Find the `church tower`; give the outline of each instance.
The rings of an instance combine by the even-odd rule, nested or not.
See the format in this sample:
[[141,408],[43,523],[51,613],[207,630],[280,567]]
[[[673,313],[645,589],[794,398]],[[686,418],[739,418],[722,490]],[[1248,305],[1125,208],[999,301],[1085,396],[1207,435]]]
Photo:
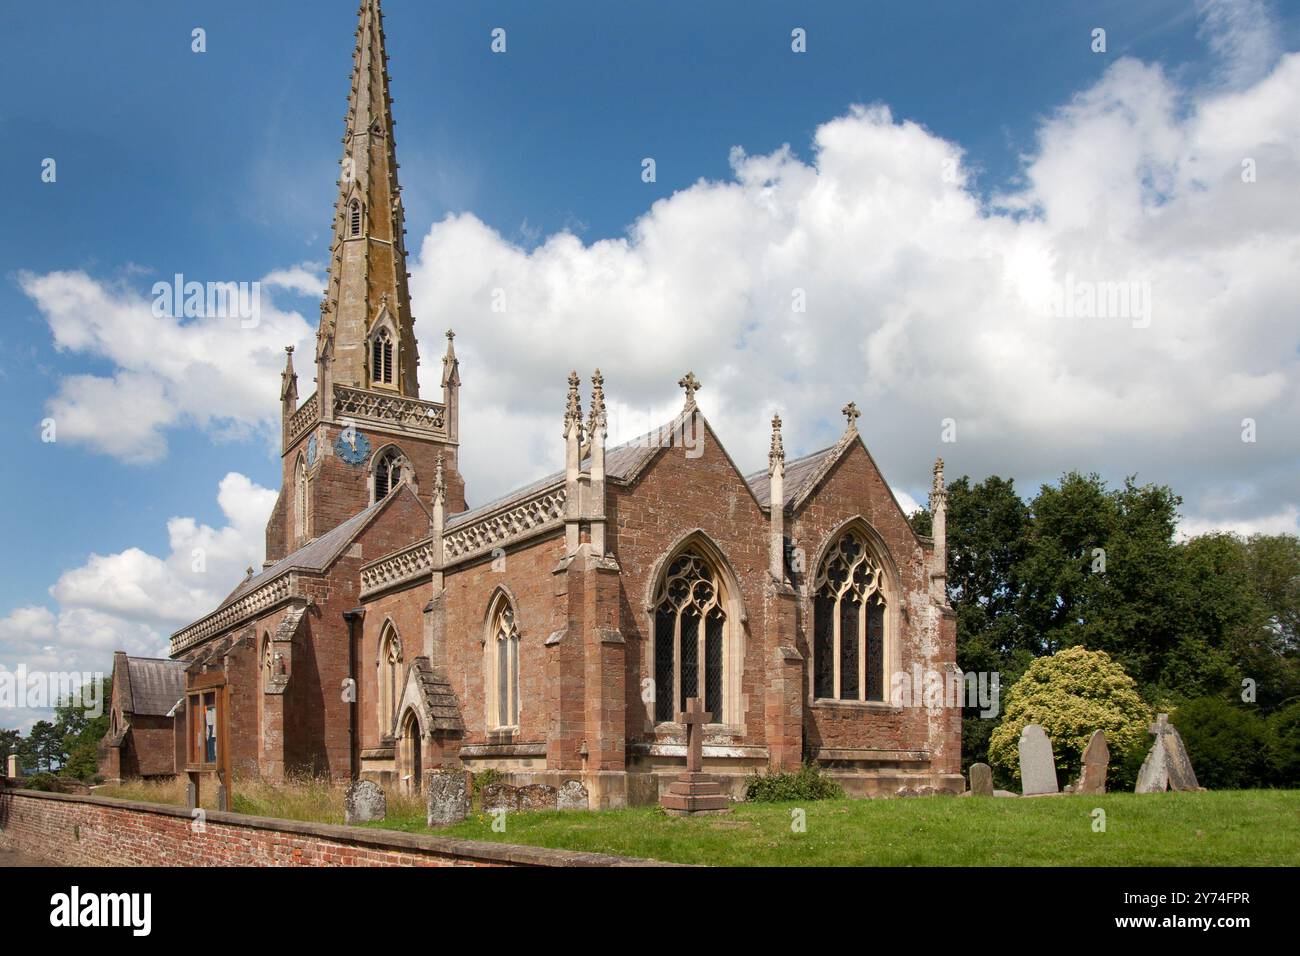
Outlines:
[[300,405],[291,349],[282,380],[283,485],[267,529],[267,563],[278,560],[382,499],[401,481],[409,482],[426,504],[431,500],[437,458],[442,455],[448,513],[464,510],[464,490],[457,466],[460,374],[449,331],[443,365],[441,402],[423,401],[419,394],[419,361],[406,267],[404,215],[398,177],[383,21],[379,0],[361,0],[331,241],[329,271],[316,342],[316,392]]

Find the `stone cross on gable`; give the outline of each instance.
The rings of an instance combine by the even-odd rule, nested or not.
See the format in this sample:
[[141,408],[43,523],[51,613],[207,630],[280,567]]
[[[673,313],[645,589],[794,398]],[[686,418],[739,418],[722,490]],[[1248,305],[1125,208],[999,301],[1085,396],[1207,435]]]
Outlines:
[[713,713],[704,711],[702,699],[698,697],[688,698],[686,711],[677,714],[677,721],[685,725],[687,730],[687,772],[700,772],[702,767],[702,749],[703,725],[713,720]]
[[1148,733],[1158,735],[1165,733],[1169,728],[1168,713],[1158,714],[1156,723],[1149,725]]
[[861,414],[855,402],[850,401],[842,410],[842,414],[846,417],[849,429],[856,429],[856,422]]
[[696,402],[695,397],[695,393],[703,387],[692,371],[689,371],[683,378],[679,380],[678,385],[684,389],[686,393],[686,406],[689,408],[695,406]]

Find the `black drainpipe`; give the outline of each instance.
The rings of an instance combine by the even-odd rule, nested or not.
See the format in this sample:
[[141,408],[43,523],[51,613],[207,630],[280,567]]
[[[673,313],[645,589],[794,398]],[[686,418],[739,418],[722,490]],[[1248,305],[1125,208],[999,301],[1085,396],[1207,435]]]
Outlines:
[[358,780],[360,771],[359,760],[359,743],[357,737],[357,713],[359,689],[355,624],[364,617],[364,608],[356,608],[352,610],[343,612],[343,618],[347,621],[348,627],[349,657],[349,677],[353,680],[352,699],[349,704],[349,746],[350,776],[353,781]]

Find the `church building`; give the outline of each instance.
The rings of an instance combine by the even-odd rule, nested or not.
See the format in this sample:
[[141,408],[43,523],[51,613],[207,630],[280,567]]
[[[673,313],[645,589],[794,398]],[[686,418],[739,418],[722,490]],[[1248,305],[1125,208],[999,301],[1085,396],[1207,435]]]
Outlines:
[[[681,412],[647,437],[607,446],[604,378],[569,373],[567,403],[556,411],[555,440],[565,448],[565,468],[473,508],[459,467],[462,444],[481,455],[495,438],[459,429],[461,400],[473,401],[473,368],[464,383],[450,330],[433,396],[422,397],[380,0],[363,0],[360,9],[327,282],[314,352],[315,391],[302,399],[291,348],[281,377],[282,487],[266,529],[266,558],[213,611],[171,635],[169,666],[121,657],[122,672],[151,681],[147,736],[132,737],[131,693],[113,691],[113,729],[101,747],[108,777],[165,763],[182,773],[184,716],[175,671],[224,675],[232,772],[277,780],[301,772],[418,790],[430,769],[496,770],[512,785],[582,783],[593,808],[653,803],[685,762],[685,733],[677,717],[696,696],[712,716],[703,731],[703,767],[741,797],[749,775],[815,762],[857,796],[960,790],[960,709],[895,696],[895,674],[955,674],[955,616],[946,601],[943,462],[934,467],[932,538],[915,534],[862,440],[851,401],[840,440],[822,451],[787,461],[780,419],[773,417],[767,468],[742,474],[695,402],[701,382],[685,373]],[[174,735],[157,730],[163,720],[179,721]],[[177,701],[152,700],[169,687]]]

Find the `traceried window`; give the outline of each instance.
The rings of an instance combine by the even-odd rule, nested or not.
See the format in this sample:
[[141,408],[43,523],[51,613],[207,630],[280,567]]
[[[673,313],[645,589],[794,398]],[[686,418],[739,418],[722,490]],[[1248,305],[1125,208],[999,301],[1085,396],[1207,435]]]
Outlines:
[[379,501],[386,497],[390,492],[402,479],[402,457],[396,448],[389,448],[380,457],[376,463],[374,471],[374,500]]
[[362,233],[362,214],[360,202],[354,198],[350,204],[349,212],[350,232],[350,237],[360,237]]
[[493,730],[512,729],[519,727],[520,713],[519,669],[520,639],[513,606],[502,593],[497,600],[490,618],[488,637],[489,697],[489,722]]
[[390,385],[394,383],[394,350],[391,336],[388,329],[384,328],[373,338],[372,347],[371,378],[374,383]]
[[815,698],[857,701],[884,701],[884,667],[886,615],[885,578],[882,566],[873,556],[863,536],[850,530],[838,540],[822,563],[813,584],[814,650],[814,694]]
[[389,736],[393,732],[396,716],[396,709],[399,699],[402,664],[402,652],[399,637],[390,622],[383,628],[379,648],[378,671],[378,709],[379,731],[382,736]]
[[725,712],[724,691],[728,621],[724,594],[713,566],[696,550],[687,550],[674,558],[658,586],[654,602],[655,722],[674,721],[677,713],[686,709],[686,700],[698,696],[703,698],[705,710],[713,713],[713,723],[724,723],[730,716]]

